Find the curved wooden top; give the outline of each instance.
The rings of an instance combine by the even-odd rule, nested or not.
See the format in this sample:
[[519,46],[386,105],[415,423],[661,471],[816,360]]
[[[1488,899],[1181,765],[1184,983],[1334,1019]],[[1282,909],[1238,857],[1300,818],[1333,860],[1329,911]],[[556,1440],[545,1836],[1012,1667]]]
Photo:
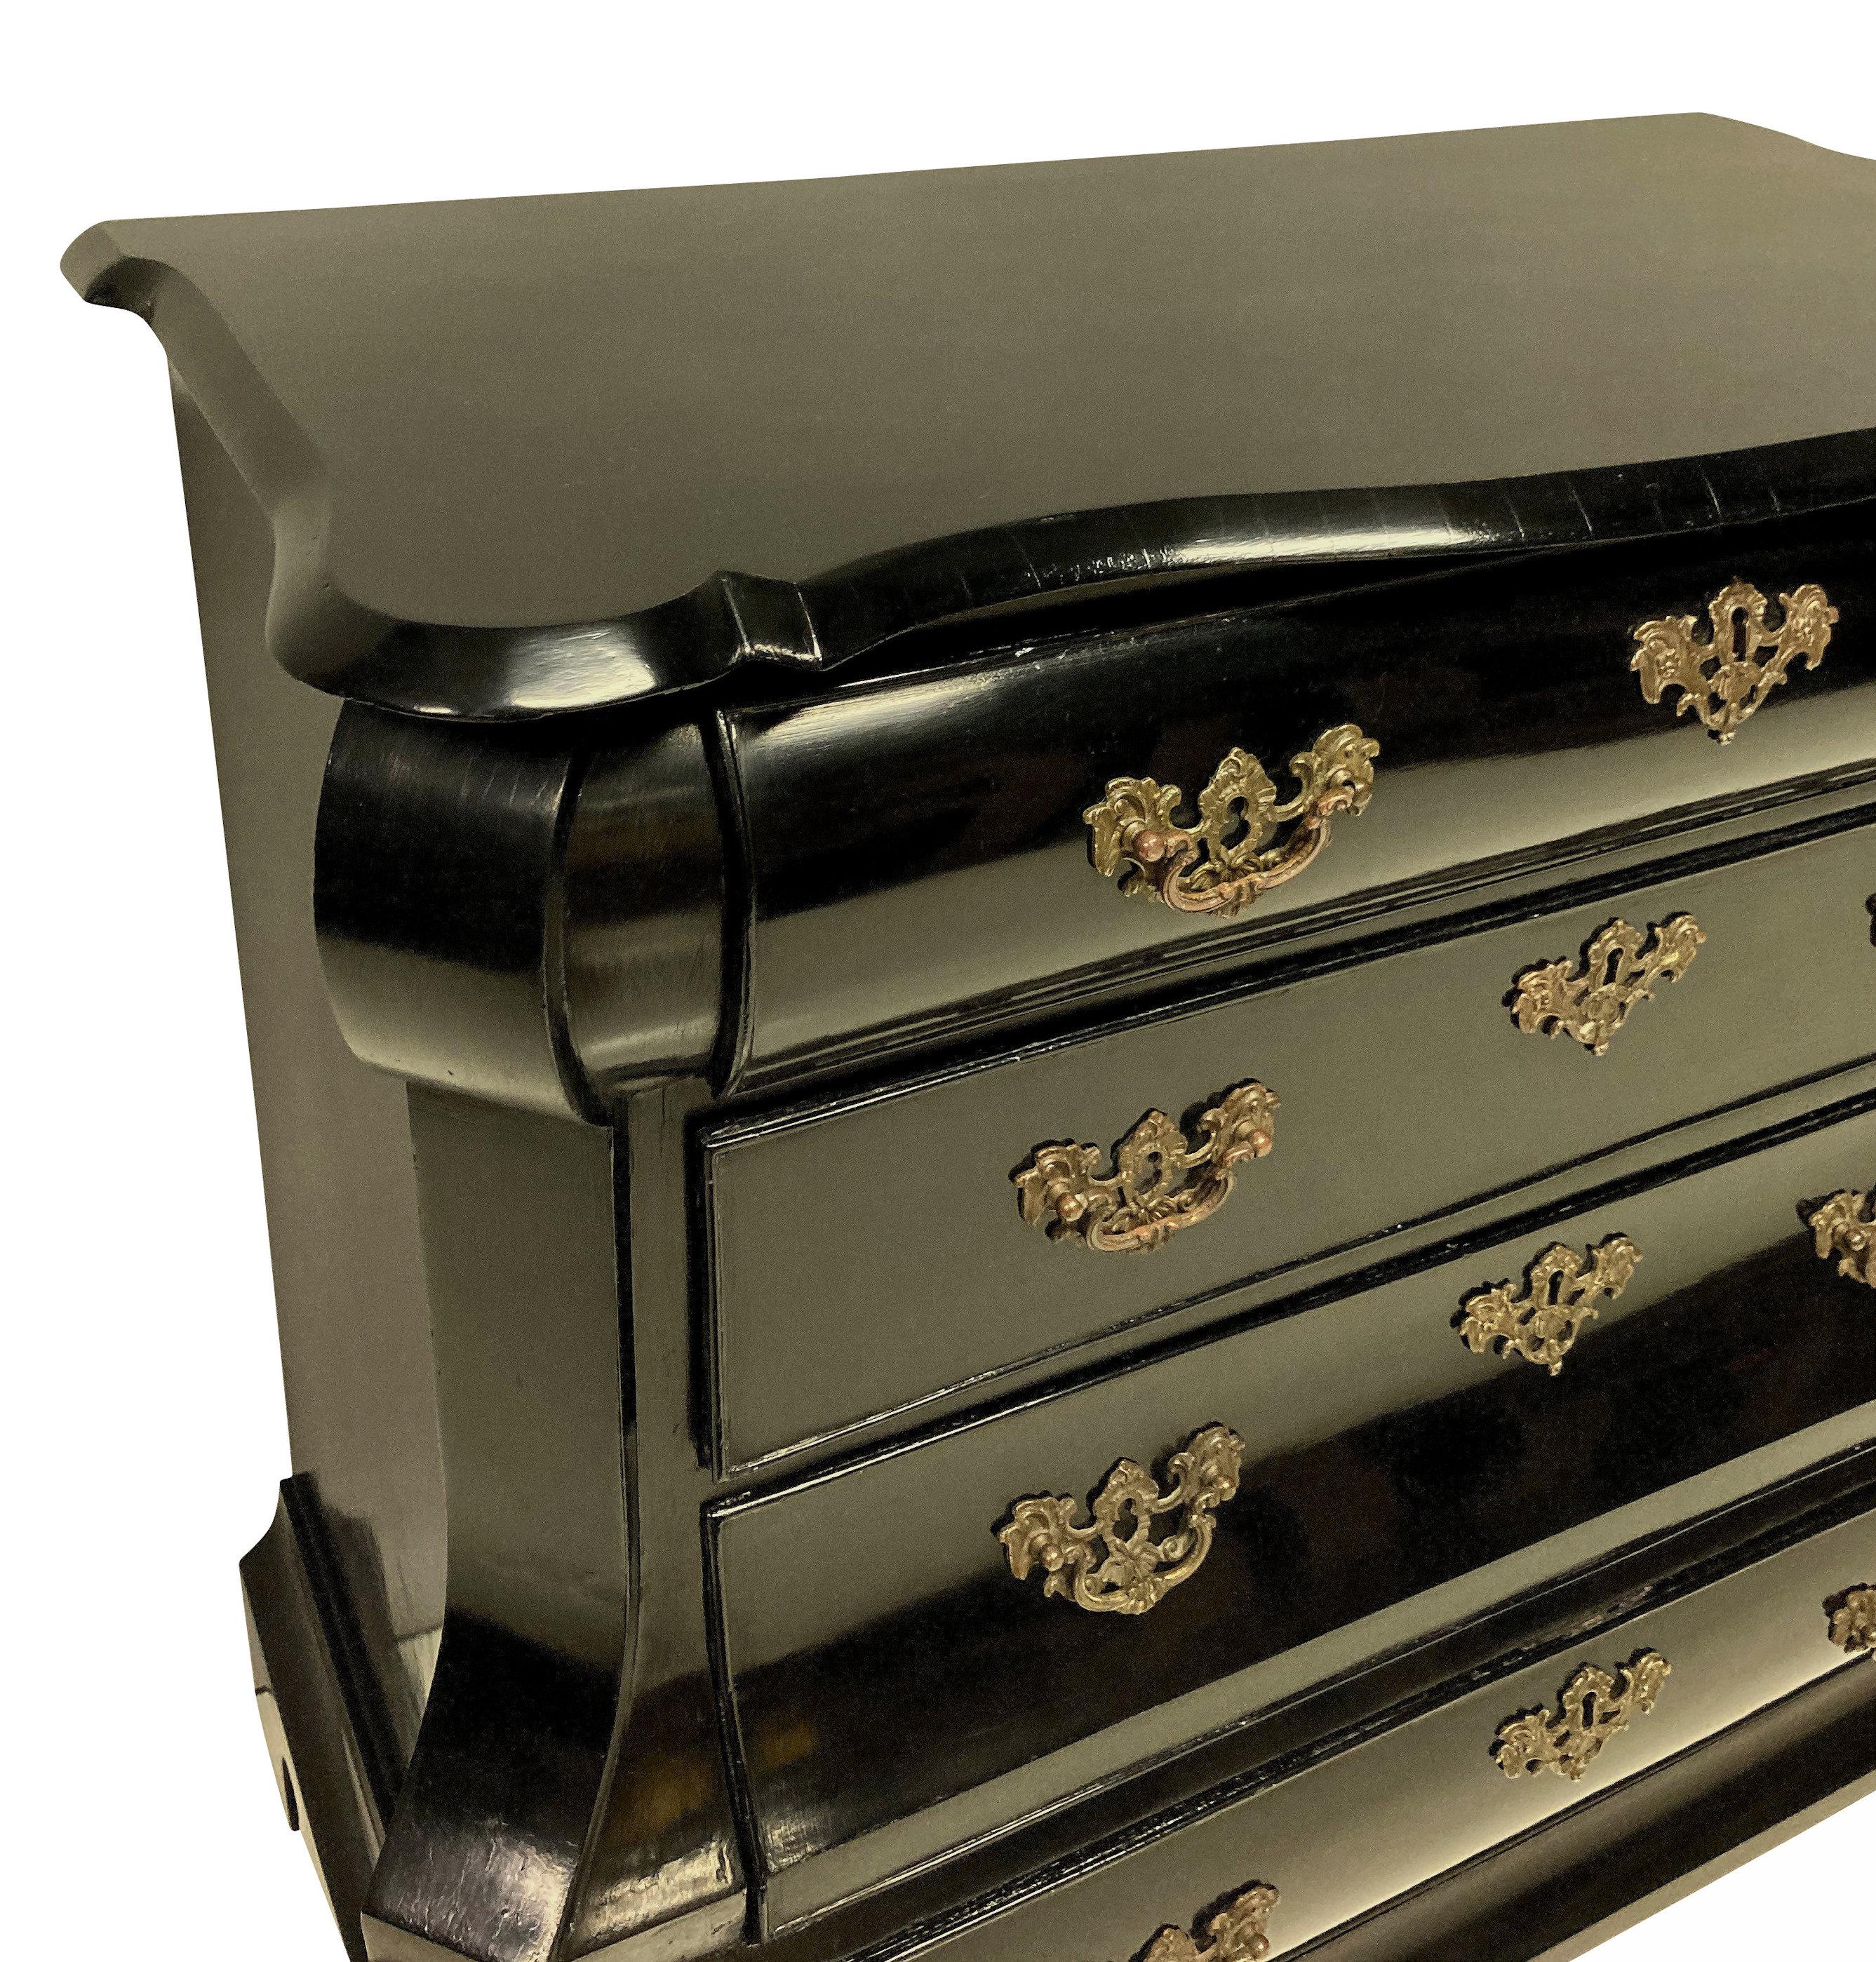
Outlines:
[[288,669],[321,688],[416,713],[492,719],[606,706],[709,680],[750,658],[821,670],[916,625],[1072,589],[1286,561],[1540,547],[1692,526],[1876,493],[1876,166],[1717,117],[1674,117],[1347,143],[764,184],[112,223],[76,241],[66,270],[87,298],[142,312],[268,514],[277,542],[269,641]]

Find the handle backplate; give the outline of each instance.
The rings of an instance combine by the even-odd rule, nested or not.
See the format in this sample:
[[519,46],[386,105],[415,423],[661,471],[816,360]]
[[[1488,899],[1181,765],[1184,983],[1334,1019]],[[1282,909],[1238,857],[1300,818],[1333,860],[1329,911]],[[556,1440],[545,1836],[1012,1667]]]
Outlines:
[[1280,1899],[1276,1888],[1260,1882],[1242,1890],[1206,1920],[1203,1932],[1203,1945],[1193,1935],[1172,1925],[1162,1928],[1139,1957],[1138,1962],[1259,1962],[1270,1953],[1267,1931],[1270,1916]]
[[1679,691],[1674,706],[1676,716],[1692,713],[1719,743],[1729,743],[1801,657],[1807,669],[1819,666],[1840,615],[1820,586],[1808,583],[1778,597],[1782,618],[1775,631],[1766,627],[1767,598],[1750,583],[1734,579],[1709,604],[1708,635],[1700,638],[1692,615],[1670,616],[1644,622],[1632,631],[1638,649],[1630,661],[1647,701],[1660,703],[1670,689]]
[[[1090,1501],[1091,1519],[1078,1523],[1079,1503],[1068,1496],[1044,1494],[1018,1500],[999,1532],[1011,1573],[1021,1582],[1040,1569],[1047,1596],[1067,1599],[1088,1612],[1143,1615],[1199,1570],[1213,1545],[1217,1508],[1235,1495],[1245,1449],[1244,1440],[1226,1426],[1215,1424],[1196,1433],[1168,1461],[1165,1491],[1145,1467],[1130,1459],[1120,1459]],[[1172,1530],[1155,1540],[1153,1529],[1167,1515],[1178,1515]]]
[[1500,1725],[1491,1752],[1506,1776],[1515,1779],[1550,1770],[1574,1782],[1584,1778],[1606,1744],[1628,1728],[1635,1718],[1651,1712],[1671,1668],[1667,1660],[1656,1651],[1642,1650],[1613,1674],[1591,1664],[1579,1669],[1563,1688],[1556,1711],[1544,1708],[1520,1713]]
[[[1187,826],[1176,821],[1184,792],[1148,777],[1111,779],[1102,799],[1085,812],[1091,864],[1104,877],[1121,874],[1120,890],[1127,897],[1159,901],[1181,912],[1232,917],[1262,893],[1296,877],[1325,848],[1335,815],[1360,813],[1369,800],[1379,746],[1354,724],[1330,729],[1290,762],[1299,788],[1293,798],[1280,804],[1271,779],[1256,759],[1239,747],[1229,751],[1196,799],[1197,819]],[[1286,823],[1293,827],[1276,844],[1273,836]]]
[[1836,1261],[1838,1273],[1848,1279],[1876,1289],[1876,1190],[1860,1191],[1846,1189],[1835,1193],[1818,1206],[1804,1213],[1805,1222],[1813,1233],[1815,1251],[1820,1258]]
[[1651,999],[1657,984],[1678,980],[1690,966],[1707,936],[1691,914],[1680,913],[1644,929],[1616,918],[1600,930],[1585,944],[1579,964],[1558,959],[1529,967],[1516,976],[1507,1002],[1516,1027],[1526,1033],[1569,1036],[1596,1056],[1603,1055],[1635,1006]]
[[1265,1085],[1249,1080],[1232,1088],[1197,1120],[1199,1142],[1194,1143],[1165,1111],[1151,1110],[1114,1146],[1113,1173],[1099,1174],[1100,1147],[1081,1142],[1051,1142],[1037,1146],[1027,1163],[1011,1175],[1019,1191],[1019,1211],[1025,1223],[1043,1226],[1052,1239],[1075,1238],[1096,1251],[1150,1251],[1165,1244],[1173,1234],[1208,1219],[1231,1193],[1238,1167],[1270,1154],[1279,1099]]
[[1852,1656],[1876,1651],[1876,1587],[1865,1583],[1849,1588],[1825,1602],[1830,1640]]
[[1561,1244],[1553,1244],[1529,1264],[1522,1289],[1507,1282],[1475,1290],[1462,1302],[1456,1326],[1475,1353],[1515,1356],[1546,1368],[1552,1376],[1558,1375],[1586,1322],[1598,1317],[1597,1298],[1620,1296],[1641,1256],[1632,1241],[1619,1233],[1580,1253]]

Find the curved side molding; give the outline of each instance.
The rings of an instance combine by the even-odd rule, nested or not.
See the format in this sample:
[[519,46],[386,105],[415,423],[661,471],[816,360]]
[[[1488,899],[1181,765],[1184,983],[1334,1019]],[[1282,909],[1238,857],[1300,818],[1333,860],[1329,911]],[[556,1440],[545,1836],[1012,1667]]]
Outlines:
[[567,1044],[588,1093],[609,1107],[626,1092],[663,1080],[706,1074],[719,1046],[725,1005],[726,871],[719,808],[703,733],[688,722],[593,754],[582,772],[566,832],[561,869],[561,966]]
[[598,1115],[570,1061],[560,1008],[558,887],[558,848],[577,778],[577,757],[519,731],[470,730],[395,717],[353,703],[339,717],[321,797],[315,852],[315,920],[328,989],[344,1038],[360,1059],[411,1081],[547,1115]]
[[683,724],[596,754],[548,740],[545,729],[474,727],[418,721],[351,704],[337,722],[321,800],[315,852],[315,914],[328,989],[346,1041],[361,1059],[409,1080],[521,1109],[604,1120],[609,1100],[645,1084],[707,1070],[717,1040],[721,995],[724,877],[716,801],[701,734]]
[[[631,1300],[618,1252],[620,1134],[418,1089],[410,1093],[411,1134],[425,1247],[448,1514],[448,1601],[431,1691],[364,1903],[365,1947],[374,1961],[548,1962],[579,1951],[569,1931],[590,1909],[586,1865],[617,1778],[631,1778],[640,1850],[657,1861],[628,1901],[609,1903],[620,1935],[662,1923],[640,1952],[694,1955],[725,1954],[746,1906],[701,1631],[671,1639],[674,1618],[702,1609],[702,1577],[684,1574],[666,1536],[667,1465],[647,1471],[628,1445],[641,1377],[624,1344],[657,1304]],[[701,1560],[693,1503],[687,1540]]]

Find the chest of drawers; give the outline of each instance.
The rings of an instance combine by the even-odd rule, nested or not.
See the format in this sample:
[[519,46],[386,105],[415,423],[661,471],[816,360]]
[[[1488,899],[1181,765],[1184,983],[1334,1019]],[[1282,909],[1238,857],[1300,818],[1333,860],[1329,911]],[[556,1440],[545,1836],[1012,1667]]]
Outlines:
[[265,1165],[294,1456],[274,1528],[243,1567],[263,1729],[351,1954],[376,1962],[1230,1962],[1561,1956],[1876,1784],[1876,167],[1694,117],[887,178],[107,225],[72,248],[73,283],[151,321],[174,373]]

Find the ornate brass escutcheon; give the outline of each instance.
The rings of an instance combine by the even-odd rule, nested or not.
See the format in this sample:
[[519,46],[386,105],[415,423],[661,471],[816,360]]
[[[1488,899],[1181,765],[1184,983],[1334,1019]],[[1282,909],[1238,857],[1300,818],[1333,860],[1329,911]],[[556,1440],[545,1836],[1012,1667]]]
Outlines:
[[1138,1962],[1259,1962],[1270,1952],[1267,1932],[1269,1918],[1280,1900],[1277,1889],[1261,1882],[1242,1890],[1206,1921],[1203,1932],[1204,1946],[1190,1934],[1170,1925],[1162,1929],[1138,1958]]
[[1618,1297],[1622,1293],[1641,1256],[1628,1238],[1618,1233],[1582,1253],[1555,1243],[1529,1264],[1521,1290],[1508,1282],[1479,1289],[1462,1301],[1456,1327],[1473,1353],[1515,1356],[1558,1374],[1584,1323],[1598,1316],[1597,1296]]
[[[1045,1574],[1044,1595],[1069,1599],[1086,1611],[1143,1615],[1197,1571],[1209,1553],[1216,1529],[1216,1509],[1236,1494],[1245,1440],[1227,1427],[1215,1424],[1194,1433],[1167,1462],[1168,1488],[1163,1491],[1149,1472],[1131,1459],[1120,1459],[1091,1501],[1091,1520],[1077,1524],[1078,1502],[1066,1495],[1040,1494],[1017,1500],[999,1533],[1012,1574],[1021,1582],[1037,1567]],[[1152,1537],[1154,1522],[1175,1512],[1179,1516],[1172,1530],[1156,1541]]]
[[1163,1245],[1174,1232],[1209,1218],[1231,1193],[1238,1166],[1269,1155],[1279,1099],[1263,1085],[1251,1080],[1235,1086],[1199,1117],[1197,1127],[1202,1141],[1195,1146],[1166,1112],[1151,1110],[1114,1146],[1114,1173],[1099,1176],[1100,1147],[1079,1142],[1054,1142],[1037,1146],[1028,1163],[1011,1176],[1019,1190],[1019,1211],[1025,1223],[1043,1225],[1052,1240],[1075,1235],[1095,1251],[1149,1251]]
[[1833,1644],[1853,1655],[1876,1651],[1876,1586],[1862,1583],[1826,1601],[1823,1605],[1829,1619],[1828,1634]]
[[1729,743],[1801,656],[1809,669],[1820,665],[1839,615],[1820,586],[1808,583],[1779,596],[1782,621],[1776,632],[1767,630],[1766,596],[1749,583],[1734,579],[1708,605],[1710,631],[1705,640],[1697,638],[1693,615],[1671,616],[1645,622],[1632,631],[1638,649],[1630,661],[1648,702],[1660,702],[1669,689],[1680,690],[1676,715],[1692,712],[1720,743]]
[[1836,1260],[1838,1273],[1847,1278],[1876,1289],[1876,1192],[1845,1190],[1836,1192],[1813,1209],[1799,1209],[1813,1235],[1816,1251],[1820,1258]]
[[[1157,900],[1181,912],[1232,917],[1262,893],[1295,878],[1326,846],[1335,815],[1360,813],[1369,800],[1379,745],[1352,724],[1331,729],[1290,764],[1299,788],[1293,798],[1280,804],[1271,780],[1258,761],[1241,748],[1230,749],[1197,798],[1197,821],[1187,826],[1175,821],[1183,791],[1149,778],[1117,778],[1108,781],[1103,800],[1083,813],[1090,831],[1090,862],[1104,877],[1123,871],[1120,890],[1127,897]],[[1280,844],[1270,843],[1277,829],[1285,823],[1295,826]]]
[[1491,1753],[1501,1770],[1512,1779],[1552,1770],[1574,1782],[1584,1778],[1609,1741],[1628,1728],[1633,1718],[1651,1711],[1671,1668],[1666,1658],[1652,1650],[1642,1650],[1614,1675],[1590,1664],[1579,1669],[1563,1689],[1557,1711],[1543,1708],[1518,1714],[1500,1725]]
[[1683,912],[1644,930],[1618,918],[1596,933],[1584,947],[1579,967],[1558,959],[1530,967],[1516,976],[1509,1003],[1513,1021],[1520,1031],[1552,1037],[1565,1033],[1598,1056],[1604,1053],[1635,1006],[1651,999],[1658,983],[1679,979],[1707,937],[1692,915]]

